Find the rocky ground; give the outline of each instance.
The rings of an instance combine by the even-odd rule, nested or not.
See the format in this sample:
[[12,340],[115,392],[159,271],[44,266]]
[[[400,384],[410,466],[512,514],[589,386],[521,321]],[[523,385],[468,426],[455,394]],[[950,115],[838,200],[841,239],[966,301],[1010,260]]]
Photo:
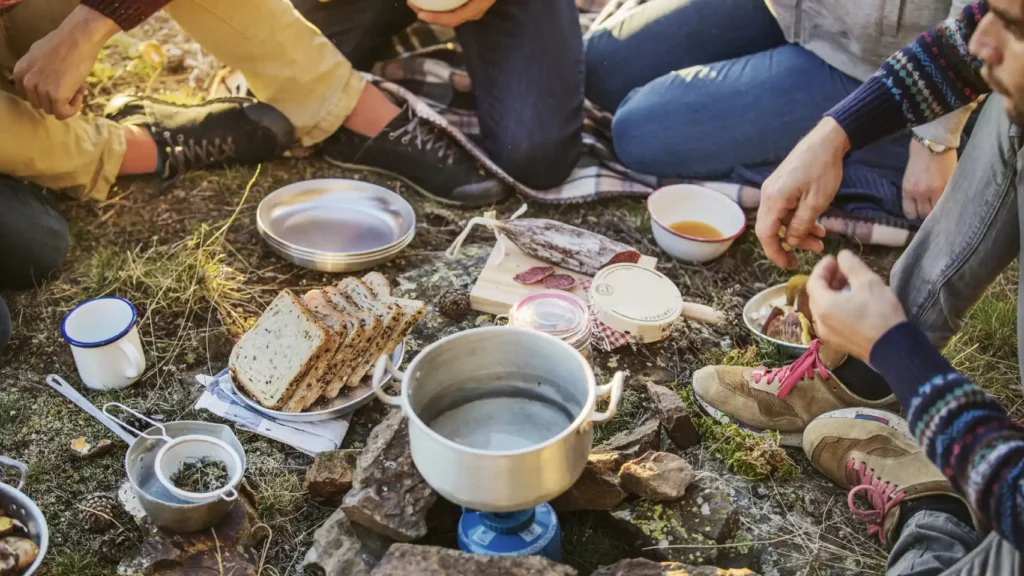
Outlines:
[[[313,158],[290,159],[254,167],[191,174],[166,191],[150,178],[123,181],[105,203],[62,203],[72,227],[72,250],[61,278],[35,291],[8,295],[15,323],[14,341],[0,356],[0,453],[31,465],[26,492],[40,505],[50,526],[52,543],[42,574],[87,576],[121,573],[172,574],[334,574],[409,574],[432,568],[446,574],[660,574],[694,565],[747,569],[766,575],[882,573],[886,554],[846,512],[846,494],[810,468],[802,454],[705,421],[687,407],[691,372],[709,363],[779,363],[784,359],[772,350],[754,347],[738,316],[744,299],[787,276],[766,262],[750,232],[721,260],[705,266],[681,265],[662,256],[650,236],[642,201],[631,200],[562,207],[530,206],[530,216],[553,218],[597,231],[662,258],[658,268],[678,283],[686,299],[712,305],[726,312],[730,320],[714,329],[683,320],[665,342],[597,353],[593,365],[602,383],[616,370],[626,371],[629,386],[617,417],[596,430],[594,454],[579,484],[555,502],[563,528],[564,565],[533,559],[515,561],[473,557],[453,551],[458,510],[434,494],[410,465],[404,423],[375,401],[356,413],[342,451],[312,458],[255,434],[238,432],[249,458],[244,499],[215,531],[196,535],[166,535],[125,515],[112,497],[124,480],[124,445],[117,442],[107,454],[81,460],[67,448],[74,437],[115,440],[103,427],[43,384],[44,375],[57,372],[79,387],[70,353],[59,335],[59,320],[77,301],[108,293],[127,297],[140,308],[140,328],[151,366],[138,384],[122,392],[85,394],[95,405],[117,400],[163,420],[218,420],[192,408],[200,392],[192,375],[223,369],[234,340],[282,287],[302,291],[337,281],[337,277],[299,269],[278,259],[260,243],[254,209],[266,193],[295,180],[329,176],[368,179],[400,192],[413,203],[418,217],[416,239],[400,257],[382,268],[403,295],[434,303],[442,291],[470,288],[494,239],[477,231],[459,260],[447,260],[442,253],[475,212],[444,208],[418,196],[395,181],[339,170]],[[145,88],[187,101],[202,97],[216,67],[167,22],[159,20],[130,37],[118,37],[92,78],[92,112],[118,88]],[[980,313],[967,323],[971,340],[957,344],[953,357],[964,367],[977,371],[1010,406],[1019,407],[1012,321],[1016,282],[1001,280]],[[496,321],[491,315],[469,313],[455,321],[432,309],[411,335],[407,357],[442,336]],[[150,37],[183,50],[183,73],[171,77],[138,57],[139,41]],[[887,271],[899,253],[888,250],[865,250],[874,267]],[[496,207],[500,215],[513,212],[519,200]],[[717,574],[707,566],[690,573]]]

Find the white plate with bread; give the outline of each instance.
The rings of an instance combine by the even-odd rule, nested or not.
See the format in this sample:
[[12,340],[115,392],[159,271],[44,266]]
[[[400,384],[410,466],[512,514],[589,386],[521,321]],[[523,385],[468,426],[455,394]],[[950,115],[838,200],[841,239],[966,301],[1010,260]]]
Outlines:
[[289,290],[282,290],[255,324],[236,344],[229,358],[229,370],[232,382],[241,399],[261,412],[277,419],[295,421],[313,421],[331,418],[355,410],[371,399],[373,391],[368,377],[377,359],[383,354],[391,354],[393,363],[399,365],[404,354],[404,338],[426,313],[426,305],[421,301],[392,297],[390,282],[380,273],[372,272],[364,276],[343,278],[337,285],[307,292],[301,299]]

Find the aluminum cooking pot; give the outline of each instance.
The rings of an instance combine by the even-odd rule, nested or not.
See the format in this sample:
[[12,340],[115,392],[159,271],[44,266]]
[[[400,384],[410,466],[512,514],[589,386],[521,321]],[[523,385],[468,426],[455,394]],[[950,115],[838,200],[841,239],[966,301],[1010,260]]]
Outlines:
[[17,468],[22,474],[16,487],[0,482],[0,514],[20,521],[28,530],[30,539],[34,541],[39,547],[39,552],[34,562],[21,572],[21,576],[28,576],[34,573],[42,563],[48,547],[48,528],[45,518],[36,504],[19,490],[24,484],[28,469],[26,465],[18,461],[6,457],[0,456],[0,464]]
[[[623,391],[623,375],[617,372],[609,385],[597,386],[590,364],[568,343],[547,334],[515,327],[490,327],[464,331],[440,340],[421,351],[404,373],[397,371],[385,355],[377,363],[373,380],[377,396],[388,405],[401,406],[409,421],[410,448],[415,465],[428,484],[449,501],[478,510],[504,512],[528,509],[554,498],[572,486],[584,469],[592,443],[593,424],[613,418]],[[402,383],[400,396],[388,396],[380,386],[387,371]],[[597,399],[612,396],[605,412],[596,412]]]

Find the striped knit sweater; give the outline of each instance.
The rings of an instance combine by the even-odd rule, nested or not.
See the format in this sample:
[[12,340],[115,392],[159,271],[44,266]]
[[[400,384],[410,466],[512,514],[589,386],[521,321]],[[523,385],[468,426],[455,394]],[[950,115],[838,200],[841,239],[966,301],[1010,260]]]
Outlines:
[[860,148],[907,127],[925,124],[976,100],[991,90],[980,74],[982,62],[968,53],[969,39],[989,7],[986,0],[967,5],[959,16],[948,20],[921,35],[916,41],[893,55],[857,90],[827,113],[843,127],[854,148]]
[[891,329],[873,346],[870,364],[884,376],[907,413],[911,431],[930,459],[949,479],[956,490],[965,495],[976,512],[998,533],[1020,551],[1024,551],[1024,427],[1013,421],[997,401],[956,371],[930,343],[924,333],[911,323],[903,323]]

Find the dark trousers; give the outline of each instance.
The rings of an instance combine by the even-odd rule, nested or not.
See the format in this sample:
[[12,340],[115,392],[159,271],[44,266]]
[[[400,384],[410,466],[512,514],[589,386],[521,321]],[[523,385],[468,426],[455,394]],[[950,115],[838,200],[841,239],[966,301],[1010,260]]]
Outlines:
[[[0,176],[0,290],[20,290],[36,287],[59,269],[68,251],[69,237],[67,222],[51,203],[46,192],[37,187],[15,180]],[[0,351],[7,344],[11,335],[11,321],[9,311],[4,300],[0,296]]]
[[[530,187],[544,189],[562,184],[576,164],[581,150],[581,131],[583,122],[584,58],[577,10],[572,0],[498,0],[479,21],[468,22],[455,29],[463,50],[475,93],[484,149],[495,162],[514,178]],[[414,22],[417,15],[401,0],[292,0],[297,9],[324,33],[358,69],[367,70],[385,52],[391,37]]]

